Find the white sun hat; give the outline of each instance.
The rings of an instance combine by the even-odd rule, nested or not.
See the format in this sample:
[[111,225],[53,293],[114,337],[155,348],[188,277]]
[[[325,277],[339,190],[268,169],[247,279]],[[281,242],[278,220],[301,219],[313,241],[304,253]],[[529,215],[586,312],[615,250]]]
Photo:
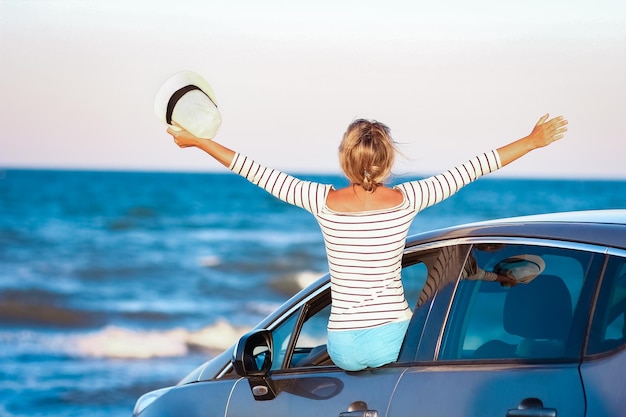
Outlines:
[[207,81],[199,75],[191,71],[182,71],[173,75],[162,84],[156,95],[154,103],[154,111],[157,117],[164,123],[170,125],[174,121],[191,133],[200,138],[214,138],[222,122],[221,114],[217,107],[217,102],[215,94]]

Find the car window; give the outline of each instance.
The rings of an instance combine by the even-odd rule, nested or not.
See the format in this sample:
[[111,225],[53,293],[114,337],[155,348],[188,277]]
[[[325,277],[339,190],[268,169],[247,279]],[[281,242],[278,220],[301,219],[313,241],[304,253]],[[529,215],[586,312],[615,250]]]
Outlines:
[[296,344],[296,349],[304,349],[319,346],[327,343],[327,328],[331,307],[330,303],[313,314],[310,314],[306,321],[302,325]]
[[[413,359],[419,342],[423,337],[423,328],[430,303],[443,288],[448,288],[456,283],[461,268],[471,245],[453,245],[440,248],[410,253],[405,259],[402,272],[402,278],[406,299],[414,313],[400,356],[408,361]],[[327,335],[327,327],[331,306],[330,290],[327,290],[306,304],[273,330],[274,357],[272,363],[272,370],[304,367],[333,365],[326,351]],[[441,305],[445,306],[448,302],[444,300]]]
[[300,309],[292,314],[276,328],[272,331],[273,347],[272,370],[280,369],[284,362],[289,349],[289,344],[291,340],[299,318],[302,311],[302,309]]
[[330,288],[310,300],[297,310],[292,313],[289,317],[272,330],[273,348],[272,371],[287,368],[328,365],[332,364],[326,352],[327,334],[327,327],[331,306]]
[[[438,356],[438,360],[535,359],[577,357],[581,349],[587,315],[578,310],[586,310],[596,281],[596,275],[589,271],[597,271],[601,257],[582,251],[548,247],[500,244],[496,245],[474,245],[467,259],[455,295]],[[513,277],[517,279],[517,284],[511,285],[506,281]]]
[[428,267],[421,259],[412,264],[404,267],[402,271],[402,280],[405,292],[405,296],[409,306],[414,309],[416,306],[420,296],[424,290],[424,285],[428,276]]
[[607,352],[620,347],[626,344],[626,258],[620,257],[611,257],[607,265],[595,310],[592,323],[587,353],[591,355]]
[[[284,367],[292,368],[333,365],[326,351],[327,335],[327,327],[331,309],[331,302],[330,289],[319,295],[293,314],[273,331],[274,351],[272,370],[277,370]],[[424,290],[424,284],[427,279],[429,268],[425,262],[431,263],[435,256],[430,252],[419,257],[413,256],[411,261],[405,265],[401,274],[407,300],[410,306],[414,307]],[[418,327],[422,324],[414,324],[412,328]]]

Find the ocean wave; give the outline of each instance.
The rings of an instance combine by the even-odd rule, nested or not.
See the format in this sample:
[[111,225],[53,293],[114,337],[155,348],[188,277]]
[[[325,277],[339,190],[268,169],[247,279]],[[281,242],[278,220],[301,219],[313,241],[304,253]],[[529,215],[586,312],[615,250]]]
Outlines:
[[270,283],[271,288],[278,292],[289,296],[295,294],[320,278],[325,273],[313,271],[300,271],[300,272],[285,274],[274,278]]
[[83,328],[101,324],[104,320],[102,314],[61,307],[54,304],[65,300],[60,295],[43,290],[34,290],[26,291],[6,290],[0,297],[0,321],[6,325],[15,326],[57,327],[70,328]]
[[114,326],[109,326],[92,333],[72,336],[72,353],[79,356],[103,358],[130,359],[144,359],[183,356],[197,350],[215,353],[225,350],[237,341],[249,328],[234,326],[224,321],[219,321],[211,325],[196,331],[180,328],[165,330],[136,330]]

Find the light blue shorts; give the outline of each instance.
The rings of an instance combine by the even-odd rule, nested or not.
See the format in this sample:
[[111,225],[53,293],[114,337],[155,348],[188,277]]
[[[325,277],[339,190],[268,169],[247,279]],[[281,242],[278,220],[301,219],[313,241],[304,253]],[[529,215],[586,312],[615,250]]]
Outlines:
[[327,350],[334,363],[342,369],[350,371],[358,371],[368,367],[375,368],[396,361],[410,320],[391,323],[374,328],[350,331],[328,331]]

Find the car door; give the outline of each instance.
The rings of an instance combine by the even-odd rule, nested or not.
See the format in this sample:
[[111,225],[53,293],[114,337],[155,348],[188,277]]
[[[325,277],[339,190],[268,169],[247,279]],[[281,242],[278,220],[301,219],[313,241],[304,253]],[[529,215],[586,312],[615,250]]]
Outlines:
[[[391,396],[392,391],[403,370],[403,366],[392,366],[379,369],[356,372],[345,372],[332,364],[325,350],[325,341],[321,332],[313,337],[310,324],[316,321],[327,322],[327,307],[319,312],[326,320],[310,318],[304,320],[311,305],[307,304],[293,314],[279,326],[270,332],[262,331],[254,332],[251,337],[265,337],[272,346],[272,369],[266,377],[257,378],[250,373],[247,378],[240,378],[233,388],[226,414],[229,417],[253,416],[258,417],[302,416],[339,416],[343,413],[354,411],[384,412]],[[256,362],[265,361],[265,352],[256,355],[251,351],[249,356],[254,356]],[[320,298],[329,299],[327,290]],[[259,351],[259,345],[255,344],[253,350]],[[312,300],[314,304],[320,300]],[[321,355],[316,354],[321,349]]]
[[[411,359],[416,348],[412,342],[406,342],[398,362],[379,368],[353,372],[348,372],[334,366],[325,352],[326,327],[330,310],[330,288],[328,287],[301,306],[268,331],[254,332],[250,337],[266,337],[272,353],[271,369],[266,376],[255,377],[251,371],[247,377],[238,380],[232,390],[226,413],[226,417],[281,417],[293,416],[306,417],[333,416],[373,417],[386,415],[388,405],[398,380],[406,369],[407,361],[403,359],[403,352],[408,352]],[[422,262],[414,261],[410,267],[405,267],[403,280],[409,302],[414,305],[426,279],[427,268]],[[423,321],[413,320],[409,328],[409,334],[420,334]],[[258,353],[250,352],[256,362],[265,362],[265,353],[259,353],[258,347],[263,344],[252,344]],[[246,358],[238,366],[257,366],[252,363],[244,364]]]
[[[435,334],[439,329],[439,336],[429,338],[436,344],[433,357],[430,349],[422,350],[419,346],[415,357],[416,363],[401,376],[389,407],[388,417],[421,416],[437,417],[534,416],[585,416],[585,396],[579,371],[580,357],[592,299],[603,258],[602,254],[571,244],[559,244],[536,241],[521,245],[483,240],[474,242],[460,279],[454,290],[445,325],[440,329],[427,323],[425,331]],[[467,276],[467,272],[478,270],[503,275],[516,274],[525,282],[511,286]],[[538,258],[541,265],[533,267],[527,262]],[[518,270],[507,272],[507,266],[518,265]]]

